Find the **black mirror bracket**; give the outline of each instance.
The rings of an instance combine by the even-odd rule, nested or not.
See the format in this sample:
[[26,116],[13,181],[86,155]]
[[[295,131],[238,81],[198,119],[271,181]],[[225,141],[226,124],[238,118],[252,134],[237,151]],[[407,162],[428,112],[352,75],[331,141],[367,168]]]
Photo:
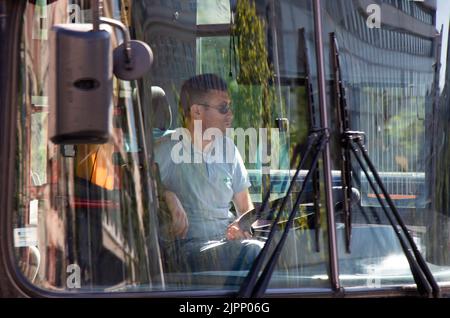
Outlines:
[[114,19],[103,17],[99,18],[100,23],[107,24],[120,30],[124,38],[124,42],[113,50],[113,73],[120,79],[129,81],[136,80],[140,78],[149,71],[153,61],[153,54],[151,48],[144,42],[136,40],[131,40],[130,34],[126,26],[120,21]]

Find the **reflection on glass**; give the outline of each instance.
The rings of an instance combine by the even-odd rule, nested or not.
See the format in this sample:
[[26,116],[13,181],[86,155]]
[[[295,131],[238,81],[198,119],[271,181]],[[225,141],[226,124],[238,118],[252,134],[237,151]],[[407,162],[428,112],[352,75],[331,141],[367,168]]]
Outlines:
[[[381,11],[381,28],[370,28],[364,4],[347,1],[325,1],[323,10],[325,26],[324,36],[329,37],[328,32],[335,32],[339,48],[339,54],[351,129],[364,132],[368,152],[396,206],[400,212],[413,238],[440,282],[448,281],[450,260],[448,249],[437,247],[448,246],[448,207],[443,207],[440,203],[448,201],[448,191],[443,191],[441,177],[447,178],[448,160],[445,153],[449,147],[441,142],[448,139],[448,130],[442,128],[442,112],[449,107],[443,100],[445,93],[442,73],[449,74],[446,66],[448,31],[450,13],[447,1],[404,2],[383,0],[376,2]],[[378,288],[384,286],[414,283],[408,264],[395,236],[366,177],[355,161],[353,165],[353,182],[361,191],[361,205],[353,207],[353,224],[352,252],[349,256],[340,249],[342,282],[344,286],[369,286],[364,280],[370,281],[370,287]],[[335,156],[336,168],[339,164],[340,150],[336,148]],[[363,243],[368,254],[358,254]],[[331,94],[329,102],[332,112],[335,104]],[[363,280],[354,280],[353,275],[360,276]],[[334,72],[330,69],[328,76],[332,77]],[[377,283],[372,283],[376,277]]]
[[32,182],[33,186],[39,186],[44,185],[47,181],[47,161],[46,163],[47,155],[47,124],[48,112],[39,112],[31,115],[31,169],[31,174]]
[[[301,170],[277,225],[272,222],[298,164],[291,159],[298,153],[303,156],[309,131],[319,126],[317,75],[312,0],[250,1],[224,1],[160,0],[104,1],[104,15],[122,20],[130,29],[132,36],[149,44],[154,52],[154,63],[150,72],[139,82],[125,82],[114,79],[113,138],[105,145],[55,145],[47,140],[49,29],[56,23],[91,21],[91,15],[87,1],[29,1],[24,15],[21,39],[21,99],[17,109],[16,200],[13,223],[17,264],[27,278],[40,288],[63,292],[171,291],[178,290],[238,290],[259,249],[242,268],[225,268],[221,248],[235,244],[238,252],[241,241],[226,240],[226,231],[218,231],[216,241],[197,248],[201,269],[183,265],[183,252],[170,226],[176,220],[166,189],[172,189],[182,205],[195,200],[209,202],[201,212],[207,217],[196,225],[199,232],[208,230],[220,191],[189,197],[201,187],[199,175],[180,175],[169,182],[161,166],[173,159],[168,155],[161,157],[157,151],[162,139],[174,136],[176,128],[187,127],[187,115],[180,101],[183,82],[196,75],[210,73],[220,76],[226,83],[225,99],[219,105],[203,100],[195,104],[217,115],[232,116],[230,139],[239,152],[248,175],[250,199],[258,212],[266,191],[270,191],[268,207],[250,221],[252,238],[261,247],[265,245],[269,231],[274,229],[277,243],[292,208],[297,214],[268,288],[329,288],[329,253],[322,164],[311,182],[306,185],[306,196],[298,207],[292,207],[308,171]],[[363,1],[327,0],[322,2],[325,52],[330,50],[329,33],[336,32],[351,129],[364,131],[369,154],[420,250],[440,283],[450,283],[449,221],[450,137],[448,118],[450,104],[449,37],[450,4],[444,0],[422,2],[385,0],[374,1],[381,7],[381,28],[368,28]],[[356,164],[352,165],[352,190],[357,194],[352,202],[353,222],[351,253],[345,252],[339,142],[333,141],[334,169],[332,173],[341,284],[345,287],[377,288],[415,284],[398,239],[383,213],[372,189]],[[335,118],[335,93],[330,58],[326,53],[328,89],[327,93],[332,132],[337,137],[338,128]],[[232,177],[214,174],[214,169],[199,162],[199,171],[216,178],[210,188],[232,184]],[[240,213],[229,199],[219,205],[226,227]],[[113,32],[113,42],[119,42],[120,36]],[[183,138],[188,147],[195,145]]]
[[[184,125],[184,114],[178,107],[181,84],[193,75],[210,72],[218,74],[226,80],[233,105],[234,124],[232,128],[255,131],[256,140],[244,140],[242,153],[246,153],[244,164],[250,175],[251,195],[256,207],[261,204],[262,194],[272,186],[270,206],[275,206],[284,196],[295,165],[290,159],[298,144],[306,138],[309,114],[315,106],[307,103],[307,98],[316,95],[306,87],[305,61],[297,62],[298,29],[308,28],[308,60],[311,65],[310,82],[314,86],[314,58],[310,1],[284,1],[282,13],[288,15],[290,9],[308,18],[300,19],[289,16],[290,22],[274,14],[281,9],[276,2],[267,7],[265,1],[237,1],[236,21],[230,20],[230,1],[133,1],[131,9],[116,1],[104,1],[104,15],[125,19],[133,35],[151,45],[155,60],[152,70],[139,84],[114,80],[113,136],[109,143],[102,145],[55,145],[47,140],[49,31],[53,24],[91,21],[89,6],[82,1],[62,1],[29,3],[26,8],[22,38],[22,100],[18,106],[17,195],[14,229],[17,262],[24,275],[38,287],[61,292],[93,292],[222,289],[238,289],[251,264],[240,270],[232,270],[214,262],[216,249],[229,242],[221,241],[200,250],[203,256],[211,255],[204,264],[208,270],[192,269],[180,270],[177,255],[170,252],[164,240],[168,203],[163,197],[164,189],[152,155],[146,156],[145,145],[151,154],[158,137],[172,132],[166,129]],[[316,210],[307,203],[298,207],[294,227],[273,277],[272,287],[327,287],[327,250],[326,228],[313,220]],[[273,208],[260,215],[253,228],[253,238],[263,247],[275,213]],[[280,222],[274,228],[283,229],[302,180],[296,180],[294,190]],[[148,133],[148,124],[158,127],[160,135]],[[179,180],[192,188],[192,180]],[[159,196],[154,192],[153,185],[158,185]],[[230,214],[237,213],[230,202]]]
[[[200,74],[213,73],[225,79],[232,104],[233,118],[230,135],[239,151],[249,175],[251,200],[257,209],[261,204],[263,195],[271,186],[270,207],[253,226],[254,236],[263,246],[275,215],[276,207],[285,195],[296,164],[289,161],[297,145],[304,143],[308,130],[309,109],[307,103],[305,61],[297,59],[299,42],[299,29],[307,29],[307,52],[310,60],[314,61],[311,8],[310,1],[289,1],[273,2],[269,5],[263,1],[237,1],[233,20],[229,18],[230,10],[228,1],[197,1],[197,23],[190,16],[191,12],[183,6],[180,12],[177,28],[171,29],[167,26],[175,23],[167,17],[163,24],[152,14],[160,9],[158,5],[151,7],[142,5],[144,15],[136,15],[135,26],[148,25],[147,29],[140,31],[141,38],[153,44],[154,54],[166,63],[153,69],[150,77],[153,85],[161,88],[165,95],[162,109],[160,98],[144,99],[144,103],[152,103],[153,116],[168,121],[156,111],[169,107],[177,120],[171,128],[188,127],[185,114],[179,105],[181,88],[185,80]],[[294,228],[288,239],[270,286],[278,288],[303,287],[327,287],[327,278],[312,278],[327,273],[327,252],[325,227],[322,232],[314,222],[315,208],[308,204],[302,204],[297,210]],[[163,256],[166,266],[166,286],[170,289],[237,289],[248,271],[249,267],[238,270],[226,269],[220,259],[220,249],[226,249],[230,242],[220,241],[203,249],[197,258],[203,260],[201,271],[191,266],[173,266],[175,257],[185,253],[182,248],[171,254],[167,248]],[[187,193],[195,193],[198,176],[189,181],[181,176],[176,183],[167,177],[167,163],[161,160],[160,145],[166,143],[165,138],[175,132],[158,128],[154,129],[155,155],[161,174],[160,190],[168,189],[177,195],[182,205],[191,206],[186,198]],[[294,190],[283,212],[282,222],[274,227],[281,232],[301,185],[301,180],[296,180]],[[190,52],[182,59],[177,59],[180,43]],[[169,38],[174,40],[172,47],[178,50],[169,50],[163,45]],[[314,63],[311,67],[310,82],[314,85],[315,68]],[[198,232],[205,231],[209,221],[207,217]],[[167,35],[162,36],[155,33],[163,27]],[[230,201],[230,212],[236,214],[236,209]],[[206,197],[216,197],[213,189]],[[188,32],[198,25],[196,34]],[[142,4],[138,1],[135,10],[140,10]],[[216,235],[223,238],[226,234],[222,231]],[[168,68],[167,62],[178,66]],[[215,210],[213,202],[208,209]],[[320,233],[316,244],[316,232]],[[154,36],[162,38],[155,42]],[[225,14],[211,14],[219,11]],[[270,139],[270,149],[266,146]],[[187,211],[188,217],[194,213]],[[189,221],[195,222],[193,215]],[[199,198],[202,202],[208,198]]]
[[230,0],[197,0],[197,24],[226,24],[230,22]]
[[[143,144],[142,127],[136,114],[139,110],[135,83],[114,81],[113,139],[105,145],[54,145],[48,139],[48,111],[46,99],[48,95],[49,53],[49,42],[45,36],[36,37],[37,32],[32,17],[37,15],[47,23],[40,23],[40,35],[49,34],[52,24],[71,22],[70,14],[76,15],[72,22],[89,20],[89,11],[83,1],[58,1],[48,4],[45,0],[27,4],[23,22],[21,71],[22,94],[21,103],[18,108],[17,191],[16,211],[14,217],[15,248],[18,264],[25,276],[39,287],[53,291],[74,292],[116,291],[128,286],[141,284],[157,290],[164,288],[159,261],[159,247],[154,240],[155,208],[154,196],[148,182],[150,172],[143,169],[146,157]],[[112,1],[104,1],[104,14],[109,17],[114,8]]]

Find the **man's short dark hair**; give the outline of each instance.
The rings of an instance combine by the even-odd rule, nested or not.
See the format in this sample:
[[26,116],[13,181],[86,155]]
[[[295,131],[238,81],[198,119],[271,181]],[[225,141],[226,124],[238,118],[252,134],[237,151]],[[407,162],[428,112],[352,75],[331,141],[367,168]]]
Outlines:
[[205,102],[205,98],[211,89],[212,90],[227,91],[227,85],[225,81],[220,77],[214,74],[202,74],[193,77],[185,81],[182,86],[180,94],[180,104],[183,110],[186,117],[189,117],[190,108],[193,104]]

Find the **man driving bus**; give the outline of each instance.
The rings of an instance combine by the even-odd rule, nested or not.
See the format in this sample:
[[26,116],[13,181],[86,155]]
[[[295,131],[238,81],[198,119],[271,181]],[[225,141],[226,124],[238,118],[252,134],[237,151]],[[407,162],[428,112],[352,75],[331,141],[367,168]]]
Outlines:
[[[251,234],[240,228],[236,219],[254,208],[248,190],[250,184],[247,172],[240,154],[232,140],[226,136],[226,129],[231,127],[233,116],[230,99],[225,81],[214,74],[202,74],[189,79],[183,84],[180,95],[180,101],[185,117],[185,129],[179,129],[174,133],[160,138],[155,145],[155,160],[158,164],[162,183],[165,189],[163,195],[171,215],[170,230],[182,250],[187,252],[189,265],[204,268],[212,265],[207,263],[215,263],[214,268],[232,269],[243,246],[247,249],[253,250],[253,255],[261,248],[260,243],[249,240]],[[230,212],[231,202],[233,202],[237,215]],[[220,253],[216,261],[210,255]],[[241,261],[245,262],[245,253],[240,255]]]

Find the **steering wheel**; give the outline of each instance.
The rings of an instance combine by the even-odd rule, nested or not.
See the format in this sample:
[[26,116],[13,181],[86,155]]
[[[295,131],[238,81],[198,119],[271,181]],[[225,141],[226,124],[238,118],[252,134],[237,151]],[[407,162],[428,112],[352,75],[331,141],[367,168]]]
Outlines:
[[[244,231],[251,233],[254,239],[265,239],[271,229],[275,220],[271,219],[265,219],[261,217],[258,218],[256,209],[253,209],[245,214],[240,218],[238,223],[240,228]],[[333,188],[333,197],[335,209],[335,214],[340,214],[342,212],[344,197],[342,187],[338,186]],[[307,225],[311,225],[311,221],[310,216],[314,215],[314,212],[294,217],[294,222],[304,222],[306,216]],[[352,188],[352,194],[350,200],[352,205],[360,202],[361,196],[357,188]],[[270,211],[269,215],[275,218],[279,207],[284,197],[282,197],[272,202],[272,205],[276,207]],[[313,203],[311,193],[305,193],[304,199],[301,200],[300,204],[309,204]],[[276,224],[281,228],[287,223],[287,219],[283,219]]]

